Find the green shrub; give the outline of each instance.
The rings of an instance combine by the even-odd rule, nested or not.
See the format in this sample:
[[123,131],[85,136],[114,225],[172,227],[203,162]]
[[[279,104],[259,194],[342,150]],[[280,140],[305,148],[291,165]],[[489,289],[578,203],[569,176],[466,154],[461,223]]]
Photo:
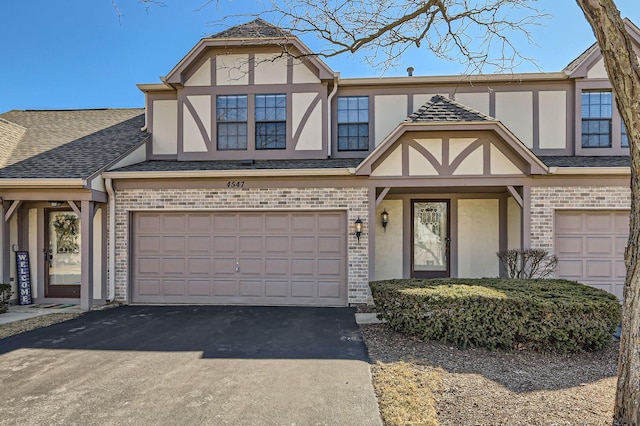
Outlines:
[[479,279],[440,279],[422,280],[416,279],[377,281],[370,284],[374,301],[381,317],[385,319],[391,328],[401,333],[422,339],[450,342],[461,348],[476,347],[514,349],[532,349],[542,351],[570,352],[601,349],[609,342],[621,319],[621,308],[617,298],[607,292],[572,281],[545,279],[532,280],[483,278]]
[[0,283],[0,314],[6,312],[8,303],[10,299],[11,291],[11,286],[10,284],[6,284]]

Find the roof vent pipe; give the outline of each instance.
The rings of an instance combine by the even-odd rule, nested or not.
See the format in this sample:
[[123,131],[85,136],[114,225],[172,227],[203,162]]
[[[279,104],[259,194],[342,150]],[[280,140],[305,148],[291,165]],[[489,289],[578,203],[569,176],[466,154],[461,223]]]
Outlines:
[[408,74],[409,77],[413,77],[414,67],[409,66],[406,70]]

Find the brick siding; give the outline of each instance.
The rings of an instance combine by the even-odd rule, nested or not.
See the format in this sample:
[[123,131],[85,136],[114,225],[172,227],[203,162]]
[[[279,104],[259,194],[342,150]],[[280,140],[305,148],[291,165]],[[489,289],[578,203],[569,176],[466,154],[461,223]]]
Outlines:
[[629,209],[631,204],[630,188],[617,186],[604,187],[595,187],[531,187],[531,247],[544,249],[552,253],[554,252],[554,218],[556,210],[566,210],[573,209],[577,210],[618,209]]
[[[213,211],[230,210],[253,210],[257,211],[333,209],[346,211],[348,232],[347,253],[348,303],[353,304],[369,303],[371,299],[368,281],[368,189],[363,187],[352,188],[300,188],[274,189],[268,188],[214,189],[129,189],[116,191],[116,300],[127,301],[129,288],[129,212],[139,210],[161,210],[166,209],[187,211],[191,209],[209,209]],[[354,222],[359,217],[364,221],[363,234],[358,242],[354,234]]]

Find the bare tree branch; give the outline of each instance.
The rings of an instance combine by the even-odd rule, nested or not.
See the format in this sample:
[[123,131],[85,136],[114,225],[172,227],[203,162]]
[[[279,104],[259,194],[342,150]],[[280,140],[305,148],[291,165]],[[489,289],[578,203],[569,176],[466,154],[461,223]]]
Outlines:
[[541,19],[548,17],[534,6],[535,0],[279,0],[270,0],[270,8],[260,13],[245,16],[275,18],[279,26],[295,35],[314,34],[326,43],[316,55],[327,58],[346,53],[365,52],[365,61],[373,67],[387,69],[398,64],[404,52],[413,47],[425,48],[438,57],[466,64],[469,72],[498,72],[511,71],[523,62],[536,63],[534,59],[521,55],[515,45],[523,42],[534,44],[530,30],[532,26],[539,25]]

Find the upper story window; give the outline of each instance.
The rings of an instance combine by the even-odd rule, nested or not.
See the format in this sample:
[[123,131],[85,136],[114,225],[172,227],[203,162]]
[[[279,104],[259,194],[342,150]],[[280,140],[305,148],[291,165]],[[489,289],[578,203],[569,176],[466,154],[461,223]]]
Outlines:
[[286,94],[269,94],[267,95],[255,95],[255,124],[256,144],[255,148],[258,150],[275,149],[286,149]]
[[625,122],[621,122],[621,147],[629,147],[628,136],[626,127],[624,123]]
[[338,97],[337,104],[338,140],[338,151],[365,151],[369,149],[369,100],[368,96],[344,96]]
[[247,104],[247,95],[228,95],[226,96],[217,96],[216,101],[217,137],[217,150],[247,150]]
[[611,130],[612,116],[612,94],[608,91],[586,91],[582,93],[582,99],[581,103],[582,109],[582,148],[607,148],[611,147],[612,134]]

